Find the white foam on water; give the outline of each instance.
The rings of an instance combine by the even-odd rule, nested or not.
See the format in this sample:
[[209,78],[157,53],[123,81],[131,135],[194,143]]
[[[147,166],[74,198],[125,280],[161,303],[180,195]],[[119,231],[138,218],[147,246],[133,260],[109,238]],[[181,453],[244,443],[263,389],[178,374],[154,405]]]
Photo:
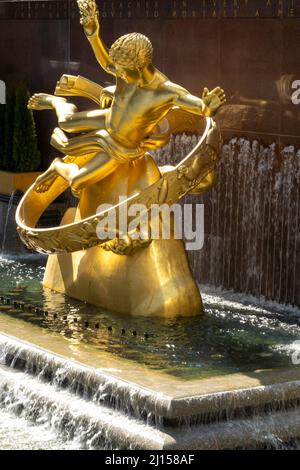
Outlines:
[[[69,446],[86,449],[103,449],[136,448],[137,444],[134,439],[136,435],[140,444],[140,435],[146,441],[157,443],[160,439],[160,433],[146,424],[126,416],[119,412],[75,395],[54,385],[40,381],[38,377],[30,376],[25,373],[10,369],[5,366],[0,366],[0,409],[15,415],[36,425],[41,431],[41,437],[44,431],[61,437],[62,442],[67,442]],[[5,432],[6,425],[4,420],[1,433]],[[14,423],[9,421],[8,427],[13,427]]]
[[0,450],[68,450],[77,448],[76,443],[72,442],[68,442],[61,439],[47,426],[37,425],[32,424],[27,420],[19,416],[17,416],[7,410],[0,409]]
[[209,306],[215,304],[221,305],[228,308],[243,310],[249,310],[249,308],[254,311],[264,314],[272,313],[273,312],[300,316],[300,308],[287,304],[281,304],[277,302],[266,299],[264,296],[256,297],[250,294],[235,292],[234,291],[207,285],[199,285],[200,290],[205,304]]

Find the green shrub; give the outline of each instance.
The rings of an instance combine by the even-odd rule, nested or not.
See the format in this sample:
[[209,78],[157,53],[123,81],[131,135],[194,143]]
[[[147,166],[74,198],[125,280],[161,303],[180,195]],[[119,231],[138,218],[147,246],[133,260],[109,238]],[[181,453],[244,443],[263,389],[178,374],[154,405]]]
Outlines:
[[15,90],[11,88],[7,89],[6,98],[6,105],[0,105],[0,169],[7,171],[15,171],[24,172],[37,170],[40,164],[40,153],[38,149],[36,130],[32,111],[26,108],[30,94],[24,83]]
[[14,162],[12,157],[13,153],[13,145],[14,123],[15,101],[15,91],[12,89],[7,89],[5,110],[4,123],[4,136],[3,151],[2,166],[4,170],[9,171],[14,171]]
[[14,167],[16,171],[33,171],[37,170],[40,164],[40,153],[38,148],[35,124],[32,111],[27,108],[27,104],[30,97],[30,94],[26,86],[23,84],[17,88],[16,93],[14,116],[13,148],[12,157]]
[[5,132],[5,115],[6,105],[2,104],[0,104],[0,168],[3,169],[4,146]]

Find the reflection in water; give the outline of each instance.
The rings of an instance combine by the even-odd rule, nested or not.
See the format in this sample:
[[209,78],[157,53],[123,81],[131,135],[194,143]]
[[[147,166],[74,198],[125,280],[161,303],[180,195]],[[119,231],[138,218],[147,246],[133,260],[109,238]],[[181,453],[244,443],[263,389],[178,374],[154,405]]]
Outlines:
[[189,379],[200,378],[239,371],[247,371],[278,366],[291,366],[291,355],[294,341],[300,340],[300,317],[296,315],[286,315],[279,311],[273,312],[259,307],[226,300],[209,288],[204,296],[205,315],[194,318],[184,318],[179,316],[175,319],[166,320],[133,317],[113,314],[42,288],[41,283],[44,270],[44,259],[32,256],[22,262],[12,259],[0,259],[0,294],[5,296],[0,307],[1,314],[19,318],[46,329],[60,333],[72,343],[74,347],[80,342],[87,343],[97,350],[103,351],[147,365],[151,369],[163,370],[172,375]]

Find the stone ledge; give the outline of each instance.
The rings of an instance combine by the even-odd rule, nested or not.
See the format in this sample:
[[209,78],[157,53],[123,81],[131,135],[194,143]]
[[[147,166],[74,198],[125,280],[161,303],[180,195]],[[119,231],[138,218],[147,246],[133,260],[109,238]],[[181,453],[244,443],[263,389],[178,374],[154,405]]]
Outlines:
[[[133,362],[119,359],[114,356],[90,350],[85,346],[77,350],[75,357],[68,341],[52,333],[39,333],[39,328],[26,328],[26,322],[5,317],[0,317],[0,349],[5,350],[8,365],[17,357],[19,361],[18,368],[34,370],[47,366],[51,379],[57,370],[62,368],[67,370],[66,381],[74,380],[90,389],[91,393],[101,386],[103,392],[109,399],[109,406],[117,400],[120,406],[126,405],[129,414],[136,416],[151,414],[155,418],[163,419],[167,425],[178,425],[183,422],[199,422],[208,415],[211,422],[215,417],[233,413],[243,415],[253,408],[272,408],[278,410],[297,404],[300,400],[300,379],[299,368],[283,369],[268,371],[255,371],[251,374],[235,374],[194,381],[185,381],[174,378],[160,372],[150,371],[146,368]],[[16,331],[23,331],[21,335]]]

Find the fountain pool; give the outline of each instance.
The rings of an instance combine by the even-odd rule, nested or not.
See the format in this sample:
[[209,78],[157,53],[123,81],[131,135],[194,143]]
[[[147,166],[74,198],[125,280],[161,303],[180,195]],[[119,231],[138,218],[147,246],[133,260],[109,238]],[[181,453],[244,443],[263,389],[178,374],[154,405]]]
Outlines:
[[103,311],[99,308],[76,301],[61,294],[44,289],[41,284],[45,262],[44,258],[33,256],[23,260],[4,258],[0,260],[0,296],[4,297],[0,306],[1,314],[22,320],[51,332],[56,332],[68,339],[72,343],[88,343],[93,350],[109,353],[117,357],[135,361],[154,370],[162,370],[167,374],[187,380],[204,378],[231,373],[290,366],[292,353],[300,347],[297,343],[300,339],[300,316],[295,309],[288,314],[280,310],[276,311],[247,303],[245,297],[234,301],[232,296],[207,287],[202,287],[205,315],[188,319],[181,317],[169,320],[161,320],[150,318],[140,318],[118,315]]
[[[297,309],[259,303],[256,299],[201,286],[206,313],[200,317],[163,320],[116,315],[43,288],[41,284],[46,258],[30,254],[25,259],[2,257],[0,263],[0,413],[7,429],[3,447],[9,447],[9,431],[21,437],[16,446],[20,446],[23,438],[34,448],[43,448],[43,436],[48,436],[52,448],[128,448],[158,449],[267,448],[295,447],[300,433],[300,389],[298,357],[300,334],[300,316]],[[41,429],[41,440],[36,439],[33,423]],[[18,429],[18,419],[29,424]]]

